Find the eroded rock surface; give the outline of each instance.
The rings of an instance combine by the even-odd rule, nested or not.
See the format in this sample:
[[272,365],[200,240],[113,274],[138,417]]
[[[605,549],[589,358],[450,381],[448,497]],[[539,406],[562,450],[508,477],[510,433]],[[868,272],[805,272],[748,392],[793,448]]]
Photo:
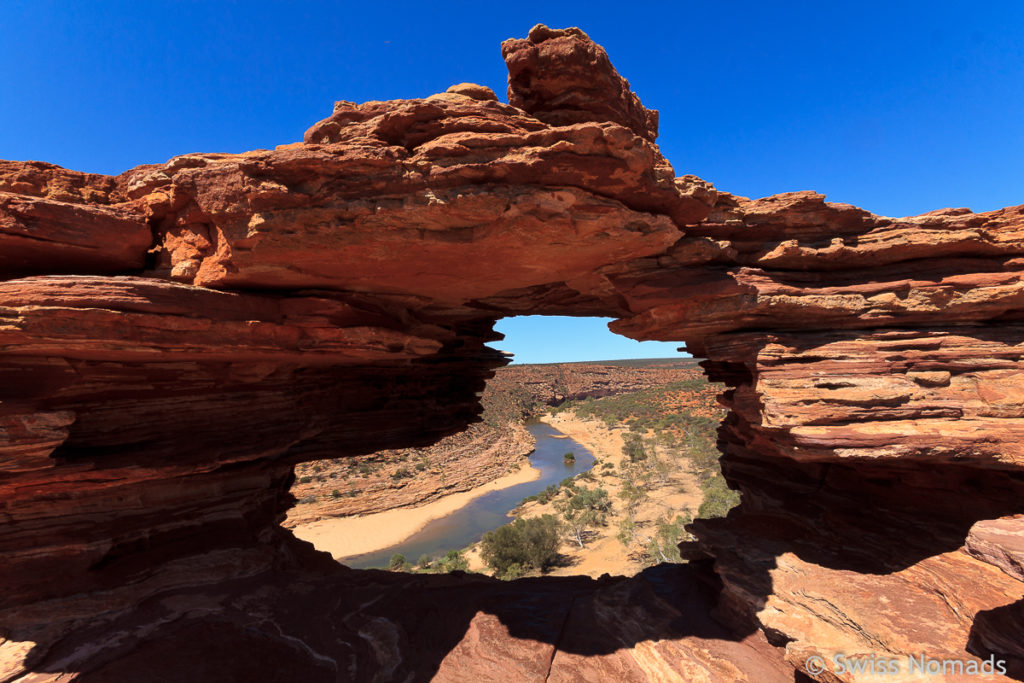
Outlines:
[[[298,143],[242,154],[190,154],[110,178],[37,163],[0,162],[0,680],[423,680],[435,675],[442,680],[792,680],[794,671],[836,681],[805,666],[809,654],[1004,658],[1012,676],[1024,677],[1024,583],[1020,572],[1024,415],[1024,207],[979,214],[955,208],[907,218],[884,218],[806,191],[753,200],[727,195],[694,176],[678,176],[654,144],[658,121],[581,30],[540,27],[502,46],[510,70],[509,105],[466,83],[425,99],[356,104],[342,101]],[[721,399],[731,412],[720,431],[724,474],[744,500],[726,519],[694,523],[693,565],[600,582],[536,579],[507,584],[462,576],[422,578],[347,571],[281,529],[297,462],[430,444],[475,420],[484,382],[506,358],[488,347],[496,318],[526,313],[615,316],[614,330],[635,338],[683,341],[729,389]]]

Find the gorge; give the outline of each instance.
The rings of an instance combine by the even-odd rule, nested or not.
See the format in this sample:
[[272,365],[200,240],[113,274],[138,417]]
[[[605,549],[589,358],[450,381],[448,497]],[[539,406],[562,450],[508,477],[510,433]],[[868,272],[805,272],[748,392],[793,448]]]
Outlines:
[[[849,654],[1005,661],[1009,678],[1024,678],[1024,205],[986,213],[947,208],[904,219],[884,217],[804,191],[747,200],[675,171],[656,146],[658,122],[586,33],[540,26],[501,46],[509,71],[507,105],[486,88],[464,83],[427,98],[357,104],[343,100],[298,143],[240,154],[188,154],[113,176],[80,173],[40,162],[0,163],[0,681],[207,680],[689,680],[859,680],[806,665],[810,658]],[[728,387],[719,400],[730,411],[719,432],[723,472],[743,500],[726,518],[694,522],[685,565],[656,567],[632,578],[535,578],[507,583],[471,575],[413,576],[347,569],[284,530],[296,463],[431,444],[475,421],[485,380],[507,359],[491,347],[496,319],[526,313],[613,317],[612,330],[632,338],[684,342],[712,379]]]
[[[536,447],[529,460],[540,476],[535,480],[489,492],[472,500],[448,515],[431,521],[419,531],[392,547],[360,555],[340,558],[343,564],[355,568],[383,568],[388,566],[388,560],[396,551],[413,560],[424,554],[434,557],[440,557],[450,550],[457,550],[479,541],[483,534],[510,522],[509,513],[517,507],[523,499],[578,473],[587,471],[593,466],[594,458],[585,448],[543,423],[537,422],[527,426],[536,441]],[[567,450],[579,455],[579,462],[566,463],[563,456]],[[314,541],[318,548],[328,550],[320,546]]]

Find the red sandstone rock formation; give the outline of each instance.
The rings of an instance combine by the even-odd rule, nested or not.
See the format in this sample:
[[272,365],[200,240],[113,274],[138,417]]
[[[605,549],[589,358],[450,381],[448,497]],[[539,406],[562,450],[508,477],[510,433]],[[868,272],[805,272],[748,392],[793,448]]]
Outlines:
[[[653,143],[657,121],[583,32],[536,27],[527,40],[506,42],[510,105],[467,83],[423,100],[341,103],[299,143],[240,155],[191,154],[108,178],[35,163],[0,163],[0,639],[0,681],[151,679],[242,680],[534,679],[641,679],[671,671],[688,680],[784,680],[805,669],[809,654],[1001,658],[1024,676],[1024,585],[1020,571],[1024,341],[1024,208],[977,214],[958,209],[893,220],[801,192],[752,201],[719,193],[692,175],[678,178]],[[508,584],[467,577],[411,578],[343,570],[281,529],[295,462],[428,444],[465,427],[478,414],[477,394],[504,356],[487,348],[496,318],[521,312],[615,316],[615,330],[636,338],[683,340],[730,389],[721,400],[731,411],[721,431],[724,472],[744,501],[727,519],[695,523],[692,567],[597,583],[538,579]]]

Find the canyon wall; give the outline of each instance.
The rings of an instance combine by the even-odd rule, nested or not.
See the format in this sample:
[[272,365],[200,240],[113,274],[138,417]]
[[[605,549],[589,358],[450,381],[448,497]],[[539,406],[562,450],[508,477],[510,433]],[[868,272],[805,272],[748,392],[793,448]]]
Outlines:
[[[452,494],[468,491],[519,471],[535,448],[535,440],[523,423],[547,406],[573,400],[634,392],[702,372],[690,358],[677,362],[668,361],[643,368],[597,363],[572,363],[548,365],[515,365],[498,368],[480,397],[481,417],[464,431],[445,437],[428,447],[378,451],[370,455],[301,463],[296,469],[297,480],[290,489],[298,501],[289,511],[283,526],[291,528],[326,518],[373,514],[404,507],[419,506]],[[682,376],[679,367],[689,366]]]
[[[423,99],[358,104],[342,101],[298,143],[241,154],[190,154],[108,178],[35,162],[0,163],[0,680],[509,680],[644,680],[673,674],[685,680],[855,680],[806,665],[812,654],[1006,659],[1011,677],[1024,677],[1024,459],[1019,438],[1024,432],[1024,207],[979,214],[952,208],[910,218],[883,218],[807,191],[751,200],[722,193],[696,176],[678,176],[656,145],[657,121],[583,31],[538,28],[501,46],[509,69],[508,105],[484,87],[464,83]],[[744,498],[728,518],[694,523],[689,565],[624,579],[500,582],[476,576],[408,577],[346,570],[283,530],[296,463],[430,444],[476,420],[483,383],[507,359],[486,345],[500,316],[528,314],[613,316],[612,330],[634,338],[682,341],[728,389],[721,399],[731,413],[720,430],[724,474]]]

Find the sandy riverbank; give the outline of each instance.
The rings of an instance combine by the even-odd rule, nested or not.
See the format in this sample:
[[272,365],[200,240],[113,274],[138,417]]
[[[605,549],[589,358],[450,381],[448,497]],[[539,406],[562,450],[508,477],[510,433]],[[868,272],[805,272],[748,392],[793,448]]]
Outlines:
[[[632,575],[644,568],[641,559],[624,547],[617,537],[619,523],[625,516],[618,494],[622,487],[622,480],[618,475],[598,466],[591,471],[599,485],[607,490],[613,502],[613,512],[609,517],[608,526],[598,529],[583,549],[570,542],[564,543],[562,551],[569,561],[569,566],[554,569],[550,575],[587,575],[596,578],[606,573],[614,575]],[[637,508],[635,515],[641,534],[652,532],[658,519],[686,512],[693,514],[704,498],[696,476],[688,470],[680,469],[673,473],[670,483],[648,491],[649,498]],[[570,411],[539,418],[586,448],[597,458],[599,464],[611,463],[617,471],[623,460],[623,435],[628,431],[622,428],[610,428],[601,420],[580,420]],[[520,517],[533,517],[556,512],[552,504],[529,503],[520,508]],[[468,556],[472,571],[487,571],[476,547]]]
[[571,438],[586,448],[601,462],[607,461],[618,467],[622,460],[623,434],[625,430],[620,429],[612,430],[601,420],[583,420],[576,417],[574,413],[568,412],[561,412],[553,415],[547,414],[540,417],[540,421],[545,422],[559,431],[566,437]]
[[398,544],[419,531],[430,522],[452,513],[476,498],[489,492],[536,480],[541,477],[541,472],[526,461],[519,470],[478,487],[462,492],[449,495],[422,506],[399,508],[375,514],[325,519],[297,526],[292,529],[296,536],[312,543],[320,550],[328,552],[337,559],[377,551]]

